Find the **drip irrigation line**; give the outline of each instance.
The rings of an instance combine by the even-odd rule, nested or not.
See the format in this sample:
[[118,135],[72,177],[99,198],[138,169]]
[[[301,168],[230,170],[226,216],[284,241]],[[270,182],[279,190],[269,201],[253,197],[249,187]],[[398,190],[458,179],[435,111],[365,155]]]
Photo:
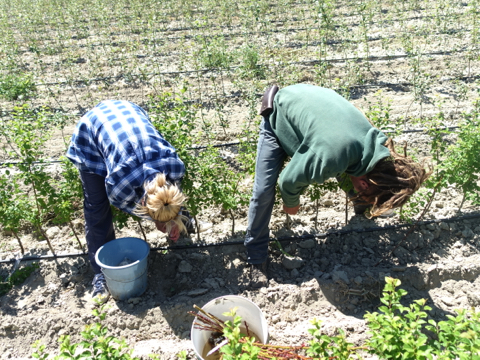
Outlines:
[[[124,74],[87,79],[75,80],[69,80],[46,83],[39,83],[35,85],[38,87],[44,87],[60,85],[67,86],[93,83],[97,82],[116,81],[127,78],[132,78],[141,79],[147,77],[160,76],[183,75],[223,71],[228,72],[240,68],[240,66],[233,66],[229,67],[216,69],[208,68],[194,70],[172,71],[132,74]],[[315,65],[323,63],[337,63],[372,61],[384,61],[407,58],[413,55],[407,53],[405,54],[389,55],[361,57],[335,58],[335,59],[308,60],[284,63],[282,63],[282,66],[300,65]],[[456,49],[458,50],[446,51],[436,51],[420,54],[414,56],[440,56],[457,54],[469,51],[469,49]],[[258,64],[258,66],[263,67],[269,66],[271,64]],[[462,77],[466,79],[471,77]]]
[[[380,83],[376,83],[353,85],[348,86],[350,90],[358,89],[379,88],[383,88],[387,87],[389,88],[408,87],[414,85],[410,82],[402,82],[394,83],[382,82]],[[79,110],[75,113],[71,112],[67,112],[62,108],[48,108],[56,113],[54,114],[62,113],[61,115],[68,117],[73,117],[82,116],[89,111],[78,104]],[[440,83],[459,80],[467,82],[471,82],[480,79],[480,75],[474,75],[472,76],[452,77],[440,80]],[[307,60],[309,61],[296,62],[297,65],[306,64],[318,64],[329,61],[331,60]],[[8,110],[0,109],[0,118],[11,116],[14,111],[12,110]],[[229,99],[234,99],[239,98],[243,95],[240,93],[234,93],[236,94],[224,95],[220,98]],[[200,100],[190,100],[185,103],[195,104],[199,104]],[[344,61],[357,61],[362,59],[352,58]],[[386,59],[391,58],[391,55],[382,57]],[[256,94],[259,99],[264,94]],[[403,57],[406,55],[396,55],[396,57]],[[205,70],[198,70],[207,72],[213,70]],[[122,77],[125,75],[120,75],[116,77]],[[158,73],[161,74],[171,74],[169,73]],[[208,104],[208,101],[205,101],[204,104]],[[39,110],[33,109],[34,112]]]
[[[328,231],[324,233],[309,234],[287,237],[270,238],[268,242],[273,242],[278,241],[282,242],[291,241],[301,241],[309,239],[319,239],[326,238],[330,236],[340,236],[354,233],[358,234],[401,229],[407,227],[411,227],[413,224],[393,224],[395,225],[380,226],[361,229],[335,230]],[[181,250],[192,250],[201,248],[220,247],[234,245],[240,245],[244,244],[244,240],[237,241],[231,241],[215,243],[196,243],[188,245],[180,245],[161,247],[155,247],[150,249],[150,251]],[[15,258],[0,260],[0,264],[13,263],[20,261],[37,261],[64,258],[69,258],[82,256],[86,256],[89,254],[85,252],[81,253],[73,253],[53,255],[25,256],[21,258]],[[480,213],[473,214],[469,214],[449,218],[425,220],[417,224],[417,226],[446,222],[449,223],[480,218]]]
[[[450,126],[448,127],[443,127],[431,129],[416,129],[402,130],[401,134],[414,133],[418,133],[430,131],[452,131],[456,130],[460,128],[459,126]],[[188,148],[188,150],[201,150],[205,149],[209,147],[220,148],[235,146],[243,144],[244,142],[237,141],[239,142],[234,142],[212,145],[201,145]],[[43,165],[48,166],[52,164],[62,163],[62,160],[52,160],[50,161],[35,161],[30,164],[35,165]],[[28,163],[16,161],[11,162],[0,162],[0,168],[3,167],[21,165],[25,165]],[[394,130],[381,130],[384,134],[394,133],[398,133]],[[257,141],[251,141],[248,143],[254,143]]]
[[[413,86],[412,82],[402,82],[394,83],[383,82],[379,83],[375,83],[354,85],[350,85],[349,89],[383,88],[385,87],[392,88]],[[344,62],[349,61],[361,61],[366,59],[364,58],[350,58],[346,59],[309,60],[285,64],[286,66],[294,64],[299,65],[314,65],[326,62],[331,62],[340,61]],[[74,117],[76,116],[80,116],[89,111],[78,104],[79,110],[75,113],[67,112],[62,108],[48,108],[56,113],[62,113],[61,115]],[[472,76],[452,77],[440,80],[440,83],[459,80],[467,82],[471,82],[480,79],[480,75],[474,75]],[[190,72],[212,72],[220,70],[205,69],[201,70],[197,70],[178,72],[169,72],[151,73],[146,75],[162,75],[177,74]],[[395,58],[403,58],[409,55],[387,55],[385,56],[371,56],[367,59],[374,58],[380,60],[387,60]],[[9,110],[0,109],[0,118],[9,116],[15,111]],[[229,99],[241,98],[242,94],[235,93],[237,94],[224,95],[220,98]],[[106,79],[110,77],[101,78],[86,80],[77,80],[76,82],[104,81],[101,79]],[[39,84],[36,86],[44,86],[65,84],[67,82],[58,82],[56,83],[49,83]],[[443,53],[448,54],[451,52],[435,52],[429,54],[440,55]],[[199,100],[191,100],[187,102],[198,104]],[[120,79],[126,75],[118,75],[113,78]],[[235,69],[233,66],[232,68],[220,69],[221,70],[227,71]],[[133,77],[139,77],[144,75],[129,75]],[[264,94],[256,94],[257,97],[261,97]]]
[[36,261],[57,259],[64,258],[69,258],[83,256],[88,256],[88,253],[82,253],[80,252],[78,253],[59,254],[55,255],[47,255],[29,256],[25,256],[21,258],[17,259],[14,258],[6,260],[1,260],[0,263],[13,263],[18,260],[23,261]]
[[[229,143],[219,144],[214,145],[196,146],[188,148],[188,150],[200,150],[205,149],[209,147],[219,148],[224,147],[229,147],[242,144],[242,142],[233,142]],[[29,164],[36,165],[44,165],[48,166],[49,165],[58,163],[62,163],[62,161],[60,160],[53,160],[49,161],[35,161]],[[3,167],[13,165],[11,166],[20,165],[24,165],[28,164],[24,162],[14,161],[12,162],[0,162],[0,168]],[[252,144],[255,141],[251,141]]]
[[[259,35],[263,35],[267,36],[271,34],[280,33],[285,33],[285,31],[276,29],[285,24],[299,22],[311,19],[316,20],[315,16],[301,19],[293,18],[274,22],[277,27],[270,31],[258,31],[236,32],[229,34],[224,34],[224,36],[231,38],[238,36]],[[431,15],[419,16],[413,16],[403,19],[375,21],[369,22],[369,25],[379,25],[383,27],[386,24],[393,24],[397,22],[405,22],[426,19],[435,19],[439,18],[444,20],[451,17],[457,18],[465,13],[454,14],[435,16]],[[155,30],[152,33],[159,34],[166,32],[197,31],[204,29],[212,30],[213,29],[224,31],[233,28],[232,26],[217,26],[205,25],[205,26],[170,28]],[[196,35],[185,35],[187,36],[175,37],[151,39],[146,38],[139,41],[144,44],[158,44],[173,40],[194,39]],[[69,48],[85,48],[102,47],[106,45],[117,46],[130,44],[126,40],[119,42],[113,42],[109,44],[104,43],[71,45],[62,46],[62,49]],[[297,27],[295,28],[288,28],[287,32],[291,32],[296,33],[300,31],[309,31],[324,30],[320,27]],[[343,19],[346,17],[357,17],[363,15],[360,13],[337,14]],[[116,33],[110,33],[109,36],[119,36],[123,35],[128,36],[133,32],[118,32]],[[38,39],[39,41],[56,43],[58,39],[52,38],[46,38],[42,39]],[[354,22],[341,24],[350,27],[359,27],[361,23]],[[466,31],[457,29],[453,30],[448,29],[448,35]],[[18,53],[23,53],[32,52],[31,50],[17,50]],[[203,38],[213,38],[217,35],[208,35]],[[335,30],[343,27],[340,25],[334,25]],[[147,30],[142,34],[148,35]],[[376,40],[368,38],[369,41]],[[166,20],[160,23],[167,23]],[[431,35],[438,35],[438,32]],[[93,37],[90,34],[87,38]],[[340,40],[334,43],[343,42]],[[411,10],[402,10],[406,12]],[[241,27],[241,25],[237,25],[236,27]],[[14,40],[15,44],[18,41]],[[21,42],[22,46],[25,43]],[[442,35],[444,32],[440,32]],[[48,49],[46,46],[44,49]]]
[[[448,126],[450,127],[445,127],[430,129],[412,129],[402,130],[403,135],[404,134],[411,133],[415,133],[433,131],[441,131],[445,130],[447,131],[456,130],[460,128],[459,126]],[[396,133],[396,131],[394,130],[381,130],[382,132],[387,133]]]

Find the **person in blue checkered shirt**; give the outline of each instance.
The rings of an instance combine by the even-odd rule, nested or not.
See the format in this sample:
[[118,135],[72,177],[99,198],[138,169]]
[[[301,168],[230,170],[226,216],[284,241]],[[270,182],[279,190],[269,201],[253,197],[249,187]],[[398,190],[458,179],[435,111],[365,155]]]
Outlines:
[[101,246],[115,238],[112,216],[111,205],[130,214],[153,220],[158,230],[168,233],[169,240],[176,241],[182,232],[194,232],[193,220],[183,208],[185,197],[180,188],[182,178],[185,172],[185,167],[172,145],[164,139],[151,122],[145,110],[129,101],[115,100],[108,100],[100,103],[82,117],[79,121],[74,132],[66,155],[78,169],[83,186],[84,198],[85,232],[90,262],[95,274],[93,282],[94,289],[92,296],[102,302],[108,300],[109,295],[105,280],[100,268],[95,259],[95,253]]

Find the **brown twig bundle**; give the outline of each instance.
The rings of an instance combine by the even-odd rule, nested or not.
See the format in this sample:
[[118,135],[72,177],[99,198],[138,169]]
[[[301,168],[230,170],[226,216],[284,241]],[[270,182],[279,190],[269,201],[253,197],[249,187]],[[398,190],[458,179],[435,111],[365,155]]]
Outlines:
[[224,322],[213,315],[205,311],[196,305],[193,307],[200,312],[196,313],[192,311],[188,312],[190,314],[196,317],[199,322],[194,322],[194,328],[202,330],[210,331],[215,332],[219,332],[223,333],[223,330],[225,326]]
[[[285,346],[265,344],[258,342],[254,342],[253,345],[261,349],[257,356],[261,360],[282,359],[288,359],[309,360],[313,358],[300,355],[299,352],[301,352],[309,346],[303,344],[299,346]],[[225,326],[225,322],[195,305],[194,308],[199,312],[189,311],[188,313],[196,317],[197,321],[193,324],[195,329],[210,331],[216,334],[223,334],[223,330]],[[246,342],[249,335],[247,333],[247,337],[241,338],[240,342]],[[248,332],[248,326],[245,322],[245,326]]]

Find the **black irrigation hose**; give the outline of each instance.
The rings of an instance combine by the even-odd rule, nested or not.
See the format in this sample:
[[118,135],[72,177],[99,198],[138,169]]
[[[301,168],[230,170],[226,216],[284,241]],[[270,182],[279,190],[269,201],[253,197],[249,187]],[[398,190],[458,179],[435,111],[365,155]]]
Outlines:
[[[374,227],[362,229],[353,229],[347,230],[329,231],[325,233],[309,234],[287,237],[270,238],[268,242],[281,241],[302,241],[308,239],[319,239],[326,238],[330,236],[334,236],[345,235],[355,233],[367,233],[381,231],[394,230],[412,226],[412,224],[398,224],[392,225]],[[189,245],[181,245],[151,248],[150,251],[181,250],[189,250],[202,248],[228,246],[231,245],[240,245],[244,244],[244,240],[235,241],[214,243],[196,243]],[[68,253],[70,254],[52,255],[28,256],[17,259],[15,258],[3,260],[0,260],[0,264],[5,263],[14,263],[17,261],[35,261],[56,259],[63,258],[69,258],[89,255],[86,253]],[[480,218],[480,213],[474,213],[450,218],[440,219],[425,220],[417,224],[418,226],[444,222],[454,222]]]
[[[386,87],[391,88],[406,87],[414,85],[410,82],[404,82],[394,83],[382,82],[380,83],[375,83],[355,85],[350,85],[349,89],[353,90],[356,89],[379,88]],[[480,75],[470,76],[454,77],[441,80],[440,83],[451,81],[461,80],[467,82],[471,82],[480,79]],[[56,113],[63,113],[64,116],[83,116],[88,110],[78,105],[80,109],[77,114],[73,113],[65,113],[64,108],[49,108]],[[339,59],[332,59],[330,60],[311,60],[300,62],[290,63],[286,65],[294,64],[303,65],[319,64],[323,62],[335,61]],[[409,55],[397,55],[393,56],[387,55],[382,57],[376,56],[372,56],[368,58],[375,58],[379,60],[387,60],[394,57],[396,58],[408,56]],[[0,109],[0,118],[9,116],[14,112],[11,111]],[[243,95],[237,93],[235,94],[221,96],[221,98],[227,99],[232,98],[238,98]],[[343,61],[361,61],[361,58],[344,59]],[[191,100],[186,102],[191,103],[198,104],[199,100]],[[158,74],[173,74],[178,72],[166,72]],[[203,69],[205,70],[197,70],[206,72],[211,71],[216,71],[211,69],[209,70]],[[438,56],[442,52],[430,53]],[[121,78],[125,75],[119,75],[115,78]],[[59,83],[52,83],[50,84],[45,84],[43,85],[61,84]],[[256,94],[257,97],[260,97],[264,94]],[[141,75],[133,75],[137,77]],[[87,81],[93,81],[92,79]],[[79,80],[80,82],[84,80]]]
[[[443,127],[431,129],[418,129],[402,130],[402,134],[413,133],[417,133],[431,131],[440,131],[445,130],[450,131],[459,129],[459,126],[451,126],[447,127]],[[52,160],[50,161],[35,161],[30,164],[35,165],[44,165],[48,166],[49,165],[63,162],[60,160]],[[243,144],[241,142],[232,142],[230,143],[225,143],[221,144],[211,145],[211,147],[218,148],[235,146]],[[23,162],[17,162],[0,162],[0,168],[3,167],[12,165],[13,166],[23,164],[28,164]],[[187,150],[200,150],[205,149],[209,146],[206,145],[200,146],[191,147]],[[381,130],[386,134],[393,133],[397,132],[393,130]],[[250,141],[250,143],[254,143],[256,141]]]
[[[205,26],[173,28],[167,28],[154,31],[154,33],[171,32],[189,31],[206,29],[210,30],[215,29],[225,30],[231,28],[230,26],[223,26],[219,25],[214,27],[207,25]],[[404,19],[381,21],[369,22],[369,25],[378,25],[393,24],[402,21],[408,21],[426,19],[431,19],[438,18],[431,15],[427,15],[423,16],[415,16]],[[225,34],[229,37],[232,37],[240,35],[267,35],[277,33],[285,33],[281,30],[274,29],[268,33],[264,31],[254,32],[253,31],[229,34]],[[144,44],[149,43],[157,44],[168,41],[195,38],[192,34],[184,37],[170,37],[165,40],[149,39],[144,39],[140,41]],[[102,47],[109,44],[99,43],[101,44],[84,44],[67,46],[63,46],[62,48],[87,47]],[[286,30],[289,32],[296,32],[306,30],[322,30],[318,27],[313,27],[309,28],[290,28]],[[305,19],[298,20],[294,18],[281,21],[276,21],[276,23],[292,23],[307,20]],[[346,14],[338,14],[338,16],[343,18],[348,17],[363,16],[359,13],[348,13]],[[439,16],[439,18],[444,19],[444,20],[451,17],[455,18],[464,13],[452,14]],[[124,35],[128,36],[132,32],[119,32],[117,33],[110,33],[109,36],[119,36]],[[130,43],[123,41],[121,42],[115,42],[110,45],[114,46],[126,45]],[[354,26],[360,26],[360,23],[349,23],[344,25],[351,27]],[[48,41],[52,42],[56,42],[56,39],[38,39],[44,42]],[[18,53],[32,52],[30,50],[17,50]],[[454,30],[449,32],[449,34],[461,32],[463,30]],[[204,36],[207,38],[214,37],[215,35]],[[340,28],[342,27],[336,24],[335,28]],[[92,23],[96,23],[94,19],[92,19]],[[313,19],[311,16],[306,19]],[[160,23],[167,23],[165,20]],[[407,12],[412,10],[403,10]]]
[[[414,85],[410,82],[399,82],[397,83],[381,82],[379,83],[374,83],[354,85],[349,86],[350,90],[359,89],[386,87],[390,88],[407,87]],[[57,108],[49,107],[48,109],[52,111],[56,114],[60,113],[64,116],[69,116],[73,117],[82,116],[89,110],[77,104],[79,109],[75,114],[71,112],[67,113],[64,108]],[[471,82],[480,79],[480,75],[473,75],[471,76],[453,77],[441,80],[440,83],[459,80],[467,82]],[[320,64],[323,62],[336,61],[340,59],[331,59],[329,60],[310,60],[286,64],[287,66],[292,64],[301,65],[312,65]],[[386,60],[403,57],[408,55],[397,55],[393,56],[388,55],[384,56],[372,56],[368,58],[382,60]],[[238,92],[233,94],[220,96],[223,99],[232,99],[239,98],[243,95]],[[0,109],[0,118],[8,117],[15,111]],[[348,58],[341,61],[362,61],[362,58]],[[205,72],[223,70],[227,71],[234,68],[228,68],[230,69],[197,70]],[[165,72],[152,75],[162,75],[177,74],[177,72]],[[200,100],[190,100],[185,103],[192,104],[199,104]],[[125,75],[119,75],[115,77],[121,79]],[[50,83],[45,85],[63,84],[61,83]],[[264,94],[256,94],[259,99]],[[32,111],[37,112],[40,110],[34,108]],[[208,101],[204,101],[203,104],[208,104]],[[95,81],[93,79],[84,81]],[[440,51],[434,54],[439,55]],[[141,75],[134,75],[135,78]],[[85,80],[77,80],[81,82]]]
[[[300,31],[312,31],[323,30],[319,27],[304,27],[302,28],[290,28],[283,30],[274,29],[268,32],[266,31],[259,31],[255,32],[251,31],[246,32],[225,34],[221,35],[224,39],[233,39],[238,36],[248,37],[249,35],[256,36],[262,35],[264,36],[268,36],[279,33],[296,33]],[[173,40],[187,40],[196,39],[199,35],[187,35],[180,37],[169,37],[158,39],[143,39],[138,41],[145,45],[161,45],[164,43],[170,42]],[[73,48],[92,48],[109,46],[113,47],[126,46],[133,42],[122,41],[120,42],[90,44],[85,44],[62,46],[62,49]],[[328,40],[324,43],[331,45],[347,43],[356,43],[364,41],[362,40]],[[392,35],[388,37],[367,37],[368,42],[381,40],[398,38],[398,36]],[[452,30],[448,30],[448,35],[452,35],[470,31],[467,29],[456,29]],[[220,35],[200,35],[204,39],[216,38]],[[298,45],[287,45],[286,48],[304,47],[303,43]],[[35,53],[31,50],[17,50],[18,53]],[[436,36],[445,34],[445,32],[438,32],[434,33],[429,33],[428,35]],[[360,26],[359,22],[358,23],[346,24],[350,29],[353,26]],[[309,42],[307,46],[316,46],[317,42]],[[334,29],[341,29],[341,25],[336,25]],[[176,31],[187,30],[187,29],[174,29],[171,31]],[[409,19],[409,21],[419,19],[414,17]],[[421,36],[421,33],[416,34]]]
[[[445,130],[450,131],[455,130],[459,128],[459,126],[451,126],[449,127],[443,127],[431,129],[418,129],[402,130],[402,134],[413,133],[417,133],[431,131],[440,131]],[[35,165],[44,165],[48,166],[49,165],[63,162],[59,160],[52,160],[50,161],[35,161],[30,164]],[[218,148],[235,146],[243,144],[241,142],[232,142],[230,143],[225,143],[221,144],[211,145],[211,147]],[[13,166],[23,164],[28,164],[23,162],[17,162],[0,162],[0,168],[12,165]],[[202,146],[191,147],[187,150],[200,150],[205,149],[209,146],[206,145]],[[393,133],[397,133],[393,130],[381,130],[386,134]],[[254,143],[256,141],[250,141],[250,143]]]
[[[239,66],[232,66],[227,68],[207,68],[195,70],[174,71],[166,72],[155,72],[143,74],[133,74],[110,76],[89,79],[58,81],[60,82],[42,83],[36,84],[37,87],[52,86],[58,85],[87,84],[95,82],[118,81],[127,78],[144,78],[147,76],[158,76],[183,75],[221,71],[229,72],[239,68]],[[281,65],[283,66],[298,65],[314,65],[324,63],[338,63],[372,61],[385,61],[397,59],[407,58],[411,56],[411,54],[401,54],[399,55],[389,55],[377,56],[359,57],[343,58],[314,60],[308,60],[295,62],[291,62]],[[437,51],[419,54],[422,56],[433,56],[452,55],[469,51],[469,49],[459,49],[451,51]],[[261,67],[266,67],[270,64],[257,64]],[[463,77],[467,79],[472,77]],[[361,87],[365,85],[358,85]]]

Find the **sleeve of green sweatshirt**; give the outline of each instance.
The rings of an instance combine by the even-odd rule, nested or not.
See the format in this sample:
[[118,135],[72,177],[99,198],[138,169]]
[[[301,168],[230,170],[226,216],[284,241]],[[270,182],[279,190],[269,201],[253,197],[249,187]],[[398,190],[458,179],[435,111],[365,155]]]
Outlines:
[[288,207],[296,207],[300,202],[299,197],[310,184],[315,183],[321,184],[331,177],[338,175],[337,173],[327,173],[325,169],[322,165],[322,162],[315,152],[311,151],[308,147],[302,146],[293,156],[281,173],[278,182],[283,202]]

